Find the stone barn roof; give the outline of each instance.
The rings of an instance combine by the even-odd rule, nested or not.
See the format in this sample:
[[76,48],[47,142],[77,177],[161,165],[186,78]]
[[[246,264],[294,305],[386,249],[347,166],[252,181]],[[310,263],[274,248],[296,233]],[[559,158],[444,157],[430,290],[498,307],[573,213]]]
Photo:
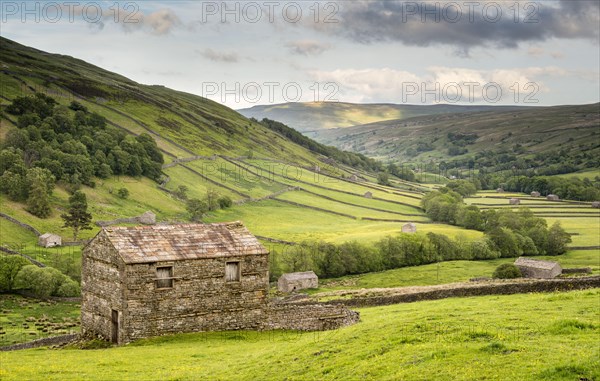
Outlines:
[[266,249],[247,229],[240,221],[227,223],[162,225],[125,227],[107,227],[102,230],[119,254],[125,263],[140,263],[234,256],[268,254]]
[[312,271],[306,271],[308,272],[303,272],[287,273],[282,275],[280,279],[284,279],[288,281],[294,281],[306,279],[312,279],[317,278],[317,275]]
[[520,257],[515,261],[515,265],[520,266],[539,269],[548,270],[552,270],[559,263],[552,261],[548,261],[542,260],[532,259]]

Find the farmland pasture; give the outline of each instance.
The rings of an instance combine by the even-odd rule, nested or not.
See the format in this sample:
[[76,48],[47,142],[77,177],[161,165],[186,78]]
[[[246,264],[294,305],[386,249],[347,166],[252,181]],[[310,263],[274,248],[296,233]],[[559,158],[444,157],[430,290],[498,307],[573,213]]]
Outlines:
[[361,323],[334,331],[307,333],[282,331],[268,332],[249,332],[245,331],[184,334],[142,340],[126,346],[93,350],[63,349],[57,350],[37,349],[14,352],[0,352],[0,377],[4,380],[42,379],[53,380],[112,380],[167,379],[189,380],[196,379],[259,379],[263,380],[406,379],[466,380],[475,379],[498,380],[530,380],[595,379],[600,378],[597,339],[600,329],[597,321],[599,290],[589,290],[543,294],[503,295],[447,299],[360,309]]

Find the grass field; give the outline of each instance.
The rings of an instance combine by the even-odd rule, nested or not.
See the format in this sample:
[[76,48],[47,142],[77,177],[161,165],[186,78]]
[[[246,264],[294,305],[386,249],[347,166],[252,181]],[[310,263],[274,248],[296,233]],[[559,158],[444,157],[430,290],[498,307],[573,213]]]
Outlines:
[[[503,263],[513,263],[516,258],[502,258],[494,260],[464,261],[451,261],[412,267],[408,267],[374,273],[331,279],[320,280],[320,287],[309,292],[313,294],[325,291],[357,289],[366,288],[382,288],[412,286],[417,285],[421,286],[460,282],[465,282],[472,278],[479,277],[491,277],[496,267]],[[600,250],[572,250],[567,253],[558,257],[538,256],[533,258],[550,260],[559,262],[563,268],[588,267],[592,268],[594,274],[600,274]]]
[[55,380],[135,380],[154,379],[177,380],[219,379],[302,380],[367,379],[390,380],[591,380],[600,378],[599,349],[597,343],[600,327],[597,320],[600,289],[559,293],[460,298],[360,309],[361,323],[334,331],[313,333],[279,332],[220,332],[176,335],[144,340],[123,347],[94,350],[65,349],[57,350],[38,349],[15,352],[0,352],[0,377],[4,380],[40,379]]
[[79,332],[80,305],[77,303],[49,301],[42,301],[15,295],[8,295],[0,294],[0,328],[0,346],[10,345],[50,336]]

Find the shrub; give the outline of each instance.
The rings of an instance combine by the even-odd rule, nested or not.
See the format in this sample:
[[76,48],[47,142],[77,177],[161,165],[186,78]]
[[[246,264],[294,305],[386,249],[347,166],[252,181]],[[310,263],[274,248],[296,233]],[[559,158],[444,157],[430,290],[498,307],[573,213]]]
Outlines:
[[499,279],[512,279],[522,277],[521,271],[518,267],[513,264],[509,263],[505,263],[498,266],[493,273],[493,277]]
[[227,196],[223,196],[218,199],[218,203],[221,209],[223,209],[228,208],[232,206],[233,202],[231,198]]
[[80,287],[76,282],[71,279],[66,279],[59,287],[57,291],[56,292],[56,296],[65,297],[73,297],[80,296],[81,292]]
[[6,256],[2,255],[0,258],[0,291],[11,291],[15,283],[15,279],[20,270],[31,263],[21,256],[14,255]]
[[129,195],[129,193],[128,189],[124,188],[119,188],[117,192],[117,196],[122,199],[127,199]]
[[[15,287],[17,288],[29,290],[36,295],[42,297],[53,296],[67,296],[76,295],[80,292],[75,291],[80,288],[76,283],[58,270],[50,267],[40,268],[34,265],[27,265],[20,270],[15,279]],[[63,295],[58,294],[63,292]]]

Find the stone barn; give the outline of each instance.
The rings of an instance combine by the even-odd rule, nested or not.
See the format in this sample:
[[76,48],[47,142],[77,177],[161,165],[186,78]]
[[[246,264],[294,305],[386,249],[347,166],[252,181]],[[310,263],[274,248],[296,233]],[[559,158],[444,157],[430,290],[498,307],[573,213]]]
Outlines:
[[595,202],[591,202],[593,203],[591,204],[592,208],[600,208],[600,201],[593,201]]
[[371,199],[373,196],[372,192],[368,191],[364,193],[364,197],[367,198]]
[[358,314],[341,306],[305,305],[301,306],[279,305],[269,300],[268,252],[252,234],[239,222],[204,224],[154,225],[128,227],[105,227],[83,248],[82,263],[82,281],[81,324],[83,337],[101,337],[116,343],[124,343],[140,338],[180,332],[251,329],[288,329],[315,330],[336,328],[359,321]]
[[513,198],[509,199],[509,204],[512,205],[519,205],[520,203],[520,199],[516,198]]
[[288,293],[303,289],[318,288],[318,278],[316,274],[312,271],[305,272],[299,272],[283,274],[278,280],[277,287],[279,291]]
[[521,257],[519,257],[515,262],[515,264],[520,270],[523,276],[527,278],[554,278],[562,273],[562,269],[559,263],[552,261],[539,260]]
[[55,234],[50,233],[46,233],[41,235],[38,237],[38,245],[47,248],[51,247],[60,246],[62,245],[62,240],[60,236]]
[[550,194],[546,196],[547,200],[552,201],[560,201],[560,199],[558,195],[552,194]]
[[354,182],[358,181],[358,178],[356,174],[352,174],[349,178],[350,181],[356,181]]
[[401,231],[404,233],[416,233],[417,229],[417,226],[413,223],[407,223],[402,226]]
[[540,192],[534,191],[531,192],[531,197],[539,197],[541,196]]
[[503,193],[504,191],[504,189],[502,188],[497,188],[496,191],[498,193]]

